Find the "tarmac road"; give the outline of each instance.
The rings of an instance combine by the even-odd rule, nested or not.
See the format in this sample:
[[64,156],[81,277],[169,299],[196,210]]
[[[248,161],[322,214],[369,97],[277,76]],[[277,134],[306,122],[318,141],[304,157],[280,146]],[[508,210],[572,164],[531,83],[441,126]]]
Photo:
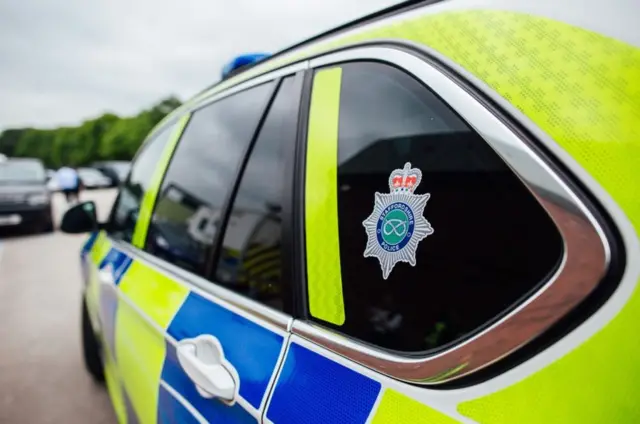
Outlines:
[[[92,424],[115,423],[116,421],[105,387],[94,384],[85,371],[82,360],[80,342],[81,281],[79,263],[79,250],[86,236],[82,235],[68,235],[57,232],[45,235],[9,234],[0,234],[0,424]],[[106,218],[115,194],[113,190],[83,192],[83,198],[96,201],[99,215]],[[57,194],[54,199],[54,210],[58,220],[65,208],[63,198]]]

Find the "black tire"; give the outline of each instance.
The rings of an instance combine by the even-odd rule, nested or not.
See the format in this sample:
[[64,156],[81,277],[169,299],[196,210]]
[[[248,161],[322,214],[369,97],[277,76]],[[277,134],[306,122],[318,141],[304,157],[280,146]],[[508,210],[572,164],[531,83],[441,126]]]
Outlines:
[[82,342],[83,356],[85,367],[88,372],[94,380],[99,383],[103,383],[105,379],[104,376],[104,369],[100,354],[100,347],[92,328],[88,312],[85,302],[83,298],[82,307]]
[[53,218],[50,216],[47,221],[43,224],[43,227],[42,232],[45,233],[51,233],[55,231],[55,228],[53,222]]

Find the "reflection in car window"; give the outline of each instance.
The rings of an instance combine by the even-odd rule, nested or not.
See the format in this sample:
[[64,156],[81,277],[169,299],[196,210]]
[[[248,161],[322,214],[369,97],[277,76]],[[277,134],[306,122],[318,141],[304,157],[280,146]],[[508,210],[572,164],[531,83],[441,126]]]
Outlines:
[[272,85],[268,83],[249,89],[222,99],[195,112],[187,126],[174,154],[162,184],[149,228],[145,250],[176,265],[200,275],[204,275],[207,260],[219,223],[220,213],[236,175],[239,163],[250,141],[267,101]]
[[224,235],[221,254],[216,268],[215,281],[224,286],[280,310],[289,310],[289,288],[283,288],[281,273],[281,248],[282,204],[284,192],[285,162],[289,152],[294,149],[296,133],[296,93],[293,76],[284,79],[264,122],[242,177],[231,211]]
[[[543,281],[555,270],[562,256],[562,240],[552,220],[527,189],[483,139],[431,91],[397,68],[377,63],[351,63],[343,66],[340,98],[338,167],[338,217],[342,283],[346,320],[342,326],[325,324],[354,337],[390,350],[409,352],[422,352],[441,347],[473,332],[504,312]],[[379,198],[377,193],[389,195],[391,172],[403,169],[406,163],[422,172],[415,195],[431,194],[422,214],[433,231],[418,243],[415,252],[415,265],[409,264],[414,253],[407,253],[406,262],[395,262],[386,278],[383,274],[384,262],[395,243],[403,249],[401,242],[413,225],[401,211],[390,212],[388,235],[374,229],[392,197]],[[368,235],[366,222],[372,215],[374,231]],[[383,206],[377,216],[373,211],[377,201]],[[386,243],[390,250],[376,249],[382,245],[379,239]]]
[[173,132],[174,124],[164,128],[151,139],[147,140],[136,157],[129,177],[120,190],[112,211],[109,226],[110,233],[116,238],[131,242],[143,196],[148,189],[158,162]]

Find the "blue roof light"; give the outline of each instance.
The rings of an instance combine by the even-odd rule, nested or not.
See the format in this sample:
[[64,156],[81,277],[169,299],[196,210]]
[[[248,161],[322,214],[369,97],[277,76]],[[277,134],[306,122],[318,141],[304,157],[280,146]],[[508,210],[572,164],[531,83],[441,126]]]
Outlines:
[[222,79],[226,78],[230,73],[239,68],[248,65],[253,64],[262,60],[270,56],[270,54],[264,53],[253,53],[241,55],[236,57],[224,66],[222,72]]

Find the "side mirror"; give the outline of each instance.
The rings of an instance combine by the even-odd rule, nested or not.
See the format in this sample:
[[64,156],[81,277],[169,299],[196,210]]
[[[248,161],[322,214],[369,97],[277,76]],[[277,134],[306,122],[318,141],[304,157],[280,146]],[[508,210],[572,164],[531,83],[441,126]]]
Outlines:
[[98,221],[95,202],[91,201],[87,201],[75,205],[68,209],[63,215],[60,227],[62,232],[73,234],[91,232],[100,229],[100,225]]

